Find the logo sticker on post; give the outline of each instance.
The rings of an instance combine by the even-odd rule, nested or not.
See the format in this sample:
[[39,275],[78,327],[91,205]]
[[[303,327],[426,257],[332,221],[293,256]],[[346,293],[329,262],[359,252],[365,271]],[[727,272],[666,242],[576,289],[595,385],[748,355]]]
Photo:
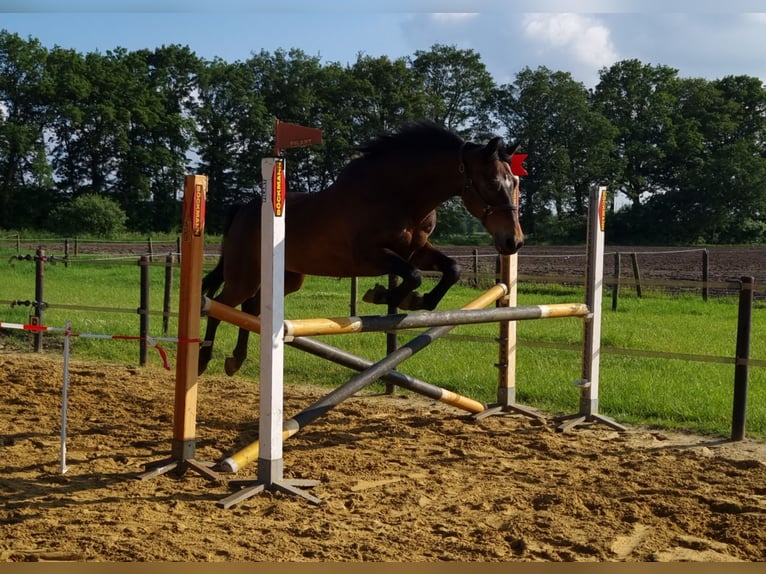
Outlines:
[[272,204],[275,217],[282,217],[284,211],[285,191],[285,181],[284,160],[278,157],[274,164],[274,170],[272,180]]
[[196,237],[200,237],[204,231],[205,213],[205,208],[206,206],[204,186],[200,184],[196,184],[194,189],[193,204],[193,235]]
[[600,229],[603,232],[605,229],[606,205],[606,197],[607,193],[605,187],[600,194],[598,208],[598,213]]

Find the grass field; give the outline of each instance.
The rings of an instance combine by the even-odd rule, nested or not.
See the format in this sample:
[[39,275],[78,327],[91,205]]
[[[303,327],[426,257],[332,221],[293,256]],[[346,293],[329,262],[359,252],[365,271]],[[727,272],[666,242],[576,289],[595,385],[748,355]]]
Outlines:
[[[639,299],[628,290],[621,294],[619,311],[613,313],[605,296],[602,331],[602,355],[599,411],[620,421],[727,436],[730,432],[734,364],[683,359],[639,356],[644,352],[732,358],[736,347],[737,298],[714,298],[705,303],[697,296],[673,296],[649,292]],[[111,263],[89,263],[83,257],[67,267],[62,264],[46,266],[45,301],[51,306],[45,311],[44,324],[58,328],[71,321],[73,332],[114,335],[138,335],[139,315],[101,310],[81,311],[64,306],[81,306],[135,309],[139,306],[139,268],[134,259]],[[573,384],[580,376],[582,320],[568,318],[518,322],[517,401],[557,414],[577,412],[579,391]],[[460,326],[402,365],[400,371],[490,404],[496,398],[497,324]],[[348,316],[350,280],[309,277],[302,291],[286,299],[286,317]],[[30,307],[7,305],[7,301],[34,299],[34,263],[22,261],[7,266],[0,289],[0,322],[28,322]],[[287,382],[337,386],[348,379],[350,371],[288,347],[285,358]],[[83,339],[72,339],[73,356],[77,359],[138,364],[138,342]],[[747,428],[748,436],[766,439],[766,368],[754,366],[750,370]],[[582,302],[582,289],[539,285],[521,285],[518,305]],[[320,339],[374,361],[385,355],[385,336],[379,332],[349,336],[327,336]],[[754,311],[751,358],[766,360],[766,304],[757,301]],[[233,326],[221,325],[209,372],[223,373],[223,357],[232,350],[237,332]],[[162,310],[164,268],[159,264],[150,268],[152,313]],[[7,349],[31,350],[31,334],[0,329],[0,344]],[[457,309],[479,293],[471,288],[455,286],[438,308]],[[258,348],[256,335],[250,345],[251,356],[239,375],[245,385],[258,380]],[[46,352],[61,353],[62,335],[46,335]],[[161,316],[151,315],[150,335],[163,337]],[[357,314],[380,314],[383,309],[359,301]],[[375,284],[375,279],[360,279],[359,294]],[[158,355],[150,349],[149,368],[160,368]],[[172,309],[176,310],[178,272],[176,268]],[[175,344],[162,343],[173,362]],[[177,331],[174,317],[167,335],[173,337]],[[411,337],[413,333],[399,333],[400,344]]]

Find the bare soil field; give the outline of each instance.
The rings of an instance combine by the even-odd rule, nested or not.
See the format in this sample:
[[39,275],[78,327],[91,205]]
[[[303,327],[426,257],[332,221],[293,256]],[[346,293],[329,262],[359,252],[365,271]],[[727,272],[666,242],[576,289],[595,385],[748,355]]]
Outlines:
[[[621,434],[599,424],[559,434],[552,423],[507,414],[476,421],[451,408],[417,396],[358,394],[285,442],[285,476],[319,480],[311,492],[323,501],[318,507],[296,497],[268,491],[224,511],[215,504],[232,492],[225,482],[210,482],[193,472],[137,481],[145,465],[168,456],[171,445],[174,374],[160,369],[71,361],[66,474],[60,474],[60,421],[62,356],[5,351],[0,354],[0,561],[301,561],[636,562],[640,561],[751,562],[766,560],[766,445],[748,440],[739,443],[635,427]],[[257,432],[258,388],[250,380],[205,374],[199,381],[197,458],[216,462],[254,439]],[[320,388],[287,384],[285,414],[290,417],[322,395]],[[235,478],[254,478],[255,469],[246,466]]]

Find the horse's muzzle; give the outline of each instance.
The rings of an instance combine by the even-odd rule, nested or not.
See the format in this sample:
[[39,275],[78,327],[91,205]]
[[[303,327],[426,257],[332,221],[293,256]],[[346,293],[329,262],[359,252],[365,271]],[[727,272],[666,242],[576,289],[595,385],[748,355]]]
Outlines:
[[524,236],[515,234],[511,235],[502,233],[499,233],[494,235],[494,241],[495,247],[500,254],[505,255],[512,255],[518,252],[524,246]]

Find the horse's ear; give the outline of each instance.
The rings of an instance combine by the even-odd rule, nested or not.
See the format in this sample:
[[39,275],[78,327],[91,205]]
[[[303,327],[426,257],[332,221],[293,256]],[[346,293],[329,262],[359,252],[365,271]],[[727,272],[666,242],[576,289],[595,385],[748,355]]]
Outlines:
[[510,156],[516,153],[521,146],[520,142],[516,142],[512,144],[508,146],[507,145],[506,153]]
[[491,160],[493,157],[497,157],[498,153],[504,146],[503,139],[500,137],[493,137],[487,144],[482,151],[482,154],[487,161]]

